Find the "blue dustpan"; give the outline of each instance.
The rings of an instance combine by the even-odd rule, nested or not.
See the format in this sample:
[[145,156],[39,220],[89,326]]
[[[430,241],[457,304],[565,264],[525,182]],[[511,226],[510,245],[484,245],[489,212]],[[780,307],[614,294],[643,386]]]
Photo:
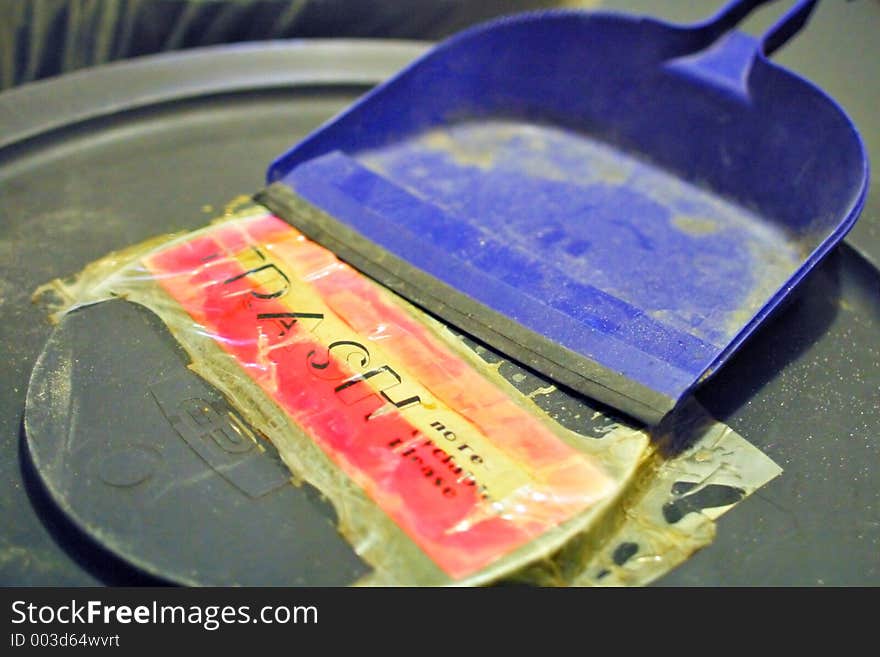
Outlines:
[[447,40],[280,157],[271,165],[260,201],[350,263],[426,309],[562,383],[650,423],[657,421],[703,380],[716,371],[853,225],[864,202],[869,169],[861,139],[845,114],[825,93],[766,58],[802,27],[817,1],[801,1],[760,40],[730,29],[763,0],[737,0],[705,23],[685,27],[627,15],[565,11],[519,15],[473,28]]

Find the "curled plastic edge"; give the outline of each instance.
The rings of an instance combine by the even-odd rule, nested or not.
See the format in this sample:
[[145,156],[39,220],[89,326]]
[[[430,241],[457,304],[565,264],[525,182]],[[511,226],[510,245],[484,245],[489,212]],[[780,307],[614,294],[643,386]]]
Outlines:
[[695,551],[713,540],[716,529],[715,520],[783,471],[780,467],[727,426],[712,419],[695,404],[686,412],[693,441],[688,448],[670,457],[661,457],[634,482],[621,504],[625,521],[618,524],[606,539],[601,549],[595,551],[571,580],[572,585],[638,586],[652,582],[686,560]]
[[91,264],[77,279],[50,283],[66,312],[116,296],[144,305],[160,317],[193,360],[189,367],[220,390],[255,429],[274,444],[295,478],[313,485],[331,501],[339,517],[339,530],[374,571],[361,584],[481,584],[506,576],[539,559],[548,558],[610,509],[648,452],[646,434],[621,425],[598,440],[587,440],[554,423],[507,382],[482,375],[454,338],[419,318],[416,310],[358,273],[272,215],[258,210],[167,241],[154,240]]
[[693,554],[711,543],[716,533],[716,520],[781,473],[782,468],[729,427],[715,420],[695,401],[691,400],[654,431],[651,444],[656,447],[618,501],[615,513],[606,515],[593,531],[572,542],[552,561],[537,562],[517,573],[516,580],[545,585],[586,586],[644,586],[667,574]]

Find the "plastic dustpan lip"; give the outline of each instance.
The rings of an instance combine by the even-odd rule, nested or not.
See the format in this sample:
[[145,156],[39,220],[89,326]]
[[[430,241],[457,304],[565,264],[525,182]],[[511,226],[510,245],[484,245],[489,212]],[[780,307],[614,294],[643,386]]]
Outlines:
[[[638,382],[594,360],[589,359],[518,323],[392,254],[295,193],[283,181],[271,185],[254,196],[255,200],[302,231],[306,236],[334,251],[338,256],[353,266],[429,312],[439,315],[453,325],[496,347],[513,355],[526,364],[546,373],[559,382],[638,418],[657,421],[676,405],[677,400]],[[578,367],[571,367],[565,362],[573,363]]]
[[[673,25],[650,17],[614,12],[586,12],[568,9],[527,12],[478,25],[461,32],[422,55],[389,80],[373,90],[272,163],[267,173],[269,188],[258,195],[258,199],[272,210],[301,229],[309,236],[337,251],[342,258],[431,312],[443,307],[439,315],[492,345],[517,355],[527,364],[569,386],[649,423],[657,422],[692,390],[716,372],[780,304],[782,300],[852,228],[865,202],[869,178],[867,158],[864,144],[851,120],[841,106],[815,85],[768,59],[764,52],[766,40],[755,40],[755,64],[771,67],[807,86],[839,113],[857,142],[862,164],[859,188],[847,211],[837,213],[832,230],[799,264],[797,269],[764,303],[688,384],[671,396],[638,382],[582,353],[570,350],[531,328],[527,328],[410,264],[396,258],[393,272],[383,271],[373,262],[379,257],[387,264],[390,254],[377,244],[371,258],[365,245],[370,240],[311,204],[306,211],[313,216],[304,227],[301,216],[311,199],[298,198],[289,188],[297,189],[289,176],[299,165],[314,159],[314,154],[302,155],[302,150],[327,127],[356,112],[398,79],[430,59],[464,40],[501,26],[548,17],[569,17],[611,19],[632,24],[652,24],[684,34],[707,28],[716,18],[692,25]],[[715,34],[704,41],[703,48],[715,42],[721,34]],[[415,289],[407,279],[421,281],[421,290]],[[591,364],[589,373],[584,373],[585,366],[579,360]],[[347,232],[347,241],[334,238]],[[688,54],[673,51],[671,57]],[[808,2],[801,2],[798,7],[802,9]]]

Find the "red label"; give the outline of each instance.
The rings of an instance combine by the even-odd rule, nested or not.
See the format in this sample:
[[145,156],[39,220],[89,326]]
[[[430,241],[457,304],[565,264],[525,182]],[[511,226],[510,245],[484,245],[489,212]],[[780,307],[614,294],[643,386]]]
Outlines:
[[148,257],[145,262],[158,282],[190,315],[346,474],[359,484],[438,566],[455,579],[465,577],[595,504],[612,491],[613,482],[589,457],[567,444],[458,354],[384,290],[272,215],[263,215],[220,225]]

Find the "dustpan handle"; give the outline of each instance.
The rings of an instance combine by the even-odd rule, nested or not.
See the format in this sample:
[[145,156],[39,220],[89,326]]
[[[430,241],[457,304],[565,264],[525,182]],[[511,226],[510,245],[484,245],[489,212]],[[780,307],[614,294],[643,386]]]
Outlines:
[[703,22],[680,27],[680,39],[672,41],[665,58],[676,71],[698,79],[711,78],[713,84],[723,80],[728,89],[734,89],[745,97],[749,96],[749,81],[756,61],[767,58],[780,48],[805,25],[818,0],[799,0],[761,37],[757,39],[732,30],[755,9],[774,0],[734,0],[726,5],[714,16]]
[[768,57],[780,48],[803,28],[818,3],[818,0],[802,0],[778,20],[765,34],[761,40],[762,53]]
[[[818,4],[818,0],[800,0],[774,24],[759,40],[759,47],[762,54],[769,57],[781,47],[805,25],[814,8]],[[712,43],[725,33],[734,28],[753,11],[759,7],[776,0],[732,0],[714,16],[706,21],[694,27],[699,30],[705,43]]]

